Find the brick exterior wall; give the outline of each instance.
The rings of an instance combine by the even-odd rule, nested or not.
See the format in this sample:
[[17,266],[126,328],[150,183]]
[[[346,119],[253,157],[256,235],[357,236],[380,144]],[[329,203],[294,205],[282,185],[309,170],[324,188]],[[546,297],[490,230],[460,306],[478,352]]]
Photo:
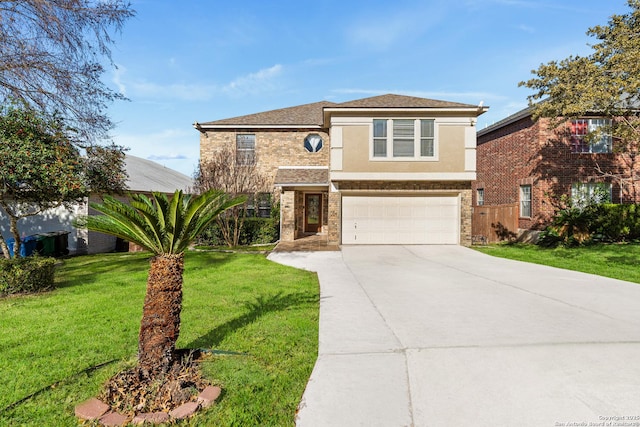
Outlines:
[[[200,152],[201,160],[206,160],[222,147],[236,148],[236,134],[254,134],[256,159],[258,172],[268,177],[270,187],[273,187],[277,171],[280,166],[329,166],[330,140],[328,130],[308,129],[247,129],[225,130],[208,130],[200,135]],[[285,241],[292,241],[304,234],[304,192],[287,190],[282,193],[281,206],[281,231],[280,240]],[[304,140],[310,134],[319,134],[323,140],[323,147],[319,152],[311,153],[304,148]],[[280,197],[279,188],[274,188],[274,197]],[[323,219],[326,223],[328,217],[325,203],[325,210]],[[327,228],[324,223],[322,229]]]
[[[258,170],[270,178],[271,185],[273,184],[277,170],[279,166],[329,166],[330,138],[327,130],[307,129],[295,130],[285,129],[281,130],[275,129],[244,130],[239,129],[230,131],[226,130],[208,130],[200,135],[200,157],[202,161],[209,159],[219,147],[227,146],[236,149],[236,134],[255,134],[256,138],[255,147]],[[304,148],[304,138],[311,133],[320,135],[323,140],[323,147],[319,152],[311,153]]]
[[[614,153],[605,154],[572,153],[566,128],[550,129],[548,118],[533,122],[530,117],[525,117],[513,123],[485,134],[478,136],[477,155],[477,179],[473,184],[473,205],[477,204],[477,188],[484,188],[484,205],[491,206],[519,203],[520,185],[530,184],[532,189],[532,207],[531,218],[518,218],[518,226],[520,230],[545,228],[554,212],[554,196],[566,195],[570,197],[572,184],[579,182],[611,182],[596,171],[598,164],[602,170],[617,173],[625,171],[628,155],[616,152],[614,140]],[[633,202],[632,192],[623,192],[616,183],[612,182],[612,194],[613,202]]]

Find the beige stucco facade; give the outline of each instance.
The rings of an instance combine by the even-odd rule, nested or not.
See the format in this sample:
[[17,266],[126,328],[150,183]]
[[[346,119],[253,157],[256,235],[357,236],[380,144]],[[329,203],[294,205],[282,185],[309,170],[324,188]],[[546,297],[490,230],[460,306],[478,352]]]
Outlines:
[[438,155],[436,160],[418,160],[404,161],[372,158],[371,154],[372,134],[371,125],[345,125],[338,127],[342,134],[342,147],[335,147],[331,155],[342,159],[334,159],[332,170],[345,172],[406,173],[465,172],[465,132],[467,126],[457,125],[437,125],[437,133]]

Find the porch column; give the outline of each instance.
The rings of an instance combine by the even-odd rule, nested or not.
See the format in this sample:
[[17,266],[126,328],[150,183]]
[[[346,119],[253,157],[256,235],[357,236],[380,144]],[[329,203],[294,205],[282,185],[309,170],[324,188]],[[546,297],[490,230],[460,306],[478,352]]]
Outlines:
[[339,245],[341,241],[341,193],[332,189],[331,189],[328,196],[328,244],[333,245]]
[[280,237],[280,241],[293,241],[295,238],[296,227],[295,218],[295,191],[289,190],[283,190],[281,197],[281,214]]

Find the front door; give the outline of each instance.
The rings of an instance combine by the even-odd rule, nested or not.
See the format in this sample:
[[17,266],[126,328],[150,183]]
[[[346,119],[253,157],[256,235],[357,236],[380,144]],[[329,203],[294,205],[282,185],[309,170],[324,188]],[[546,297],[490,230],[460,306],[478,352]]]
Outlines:
[[305,232],[312,232],[316,233],[320,230],[322,222],[322,194],[305,194]]

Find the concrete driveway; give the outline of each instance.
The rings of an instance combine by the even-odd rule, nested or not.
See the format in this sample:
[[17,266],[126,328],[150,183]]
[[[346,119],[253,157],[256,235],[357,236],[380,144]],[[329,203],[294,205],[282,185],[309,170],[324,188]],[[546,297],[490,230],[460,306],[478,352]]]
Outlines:
[[640,426],[640,285],[591,275],[491,257],[461,246],[346,246],[339,252],[306,252],[272,253],[270,260],[318,272],[321,288],[319,356],[299,408],[297,426],[570,426]]

